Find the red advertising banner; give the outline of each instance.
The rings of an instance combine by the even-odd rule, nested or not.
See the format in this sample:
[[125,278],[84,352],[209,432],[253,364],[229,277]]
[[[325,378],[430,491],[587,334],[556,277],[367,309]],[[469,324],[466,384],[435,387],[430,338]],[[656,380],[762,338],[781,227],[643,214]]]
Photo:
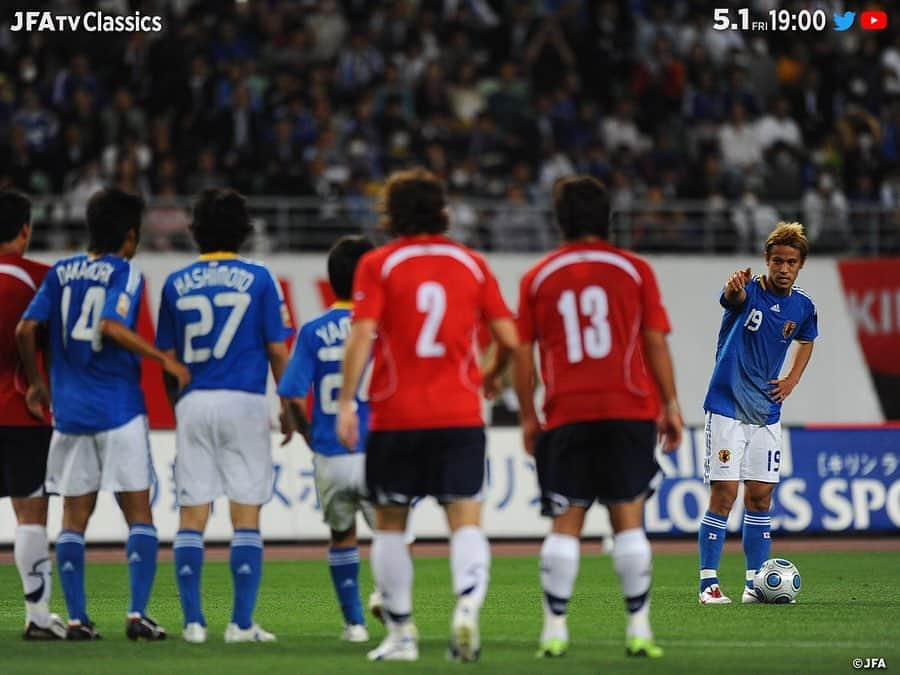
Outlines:
[[837,261],[851,318],[856,328],[861,347],[868,364],[886,419],[900,419],[900,257]]

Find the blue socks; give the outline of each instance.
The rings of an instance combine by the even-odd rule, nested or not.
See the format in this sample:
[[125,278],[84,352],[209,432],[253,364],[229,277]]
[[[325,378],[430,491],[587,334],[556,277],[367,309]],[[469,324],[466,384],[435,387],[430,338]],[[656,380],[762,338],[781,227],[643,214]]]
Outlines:
[[126,555],[128,563],[131,595],[131,599],[128,612],[130,616],[135,615],[144,616],[155,576],[157,561],[158,541],[156,529],[152,524],[135,524],[131,527],[126,547]]
[[261,578],[263,548],[259,529],[235,529],[230,552],[230,566],[232,574],[234,587],[234,606],[231,622],[237,624],[240,629],[248,629],[252,624],[252,616],[256,601]]
[[702,519],[698,534],[698,538],[700,565],[700,590],[701,594],[707,587],[718,583],[717,571],[726,534],[727,517],[707,511]]
[[202,571],[204,551],[203,536],[201,532],[189,529],[182,529],[177,532],[173,546],[176,580],[184,616],[184,624],[199,623],[205,626],[206,622],[202,612],[200,598],[200,586]]
[[753,512],[747,511],[744,516],[742,533],[743,541],[743,548],[746,560],[746,588],[754,589],[754,580],[755,572],[759,569],[763,562],[769,558],[771,545],[770,531],[771,527],[771,515],[767,512]]
[[330,547],[328,554],[328,559],[331,576],[335,590],[343,615],[346,624],[365,624],[359,591],[358,581],[360,562],[358,547],[353,545],[348,547]]
[[84,624],[89,621],[86,611],[86,603],[84,583],[84,534],[70,530],[62,530],[57,539],[55,549],[60,580],[70,621],[79,621]]

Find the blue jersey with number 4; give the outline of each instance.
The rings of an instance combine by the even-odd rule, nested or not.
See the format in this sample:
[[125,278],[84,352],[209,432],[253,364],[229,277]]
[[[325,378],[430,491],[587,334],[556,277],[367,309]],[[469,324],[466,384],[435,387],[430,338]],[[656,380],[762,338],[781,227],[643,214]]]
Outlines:
[[50,385],[55,429],[68,434],[92,434],[119,427],[146,411],[141,385],[140,357],[102,336],[99,325],[102,319],[116,320],[132,330],[136,324],[143,285],[142,275],[127,259],[113,255],[94,257],[83,254],[58,261],[51,269],[22,318],[48,324],[50,348]]
[[818,336],[816,308],[811,298],[799,287],[793,286],[788,296],[778,295],[767,290],[762,277],[756,277],[745,285],[746,299],[741,305],[731,306],[726,302],[724,289],[720,296],[720,303],[725,310],[718,338],[715,366],[704,405],[705,410],[750,424],[760,425],[773,424],[780,419],[781,403],[774,401],[769,392],[776,386],[768,382],[778,379],[790,344],[794,340],[811,343]]
[[292,334],[289,315],[277,282],[266,266],[231,254],[204,254],[195,262],[169,275],[164,285],[159,311],[156,344],[162,350],[174,349],[178,357],[190,370],[192,379],[182,396],[194,390],[233,390],[265,394],[269,365],[267,344],[283,341]]
[[[310,418],[310,443],[312,451],[324,455],[338,455],[350,452],[338,440],[336,431],[337,397],[342,383],[341,368],[344,352],[344,343],[350,331],[350,303],[335,303],[328,312],[302,326],[288,366],[279,384],[278,395],[289,398],[305,398],[312,387],[314,403]],[[364,451],[368,427],[369,404],[357,396],[357,410],[359,418],[359,441],[356,448],[357,453]],[[363,383],[360,388],[364,390],[368,387]]]

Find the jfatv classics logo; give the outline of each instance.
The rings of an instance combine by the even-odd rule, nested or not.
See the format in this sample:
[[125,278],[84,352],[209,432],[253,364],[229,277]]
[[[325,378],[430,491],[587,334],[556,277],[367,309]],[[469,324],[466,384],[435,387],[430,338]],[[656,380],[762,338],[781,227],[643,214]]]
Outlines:
[[109,14],[98,10],[80,14],[59,14],[43,11],[18,11],[14,13],[10,26],[10,31],[41,32],[73,32],[81,30],[88,32],[108,32],[112,33],[133,32],[161,32],[163,28],[162,17],[143,14],[137,11],[129,15]]

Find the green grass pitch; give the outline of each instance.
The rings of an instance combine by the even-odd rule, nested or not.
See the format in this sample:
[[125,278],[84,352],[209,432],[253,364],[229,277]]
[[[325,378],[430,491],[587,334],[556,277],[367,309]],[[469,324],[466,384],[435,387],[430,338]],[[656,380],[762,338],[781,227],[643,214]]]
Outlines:
[[[226,563],[208,563],[204,569],[203,596],[211,639],[204,645],[189,645],[180,640],[180,612],[171,563],[161,564],[149,613],[169,629],[170,639],[163,643],[129,643],[123,631],[128,573],[124,564],[88,564],[87,574],[89,612],[105,639],[95,643],[26,643],[21,640],[22,607],[18,575],[13,565],[0,565],[0,673],[187,673],[245,674],[306,673],[451,673],[462,668],[481,673],[670,673],[849,673],[853,658],[884,657],[889,670],[900,670],[900,552],[860,553],[792,553],[803,577],[803,587],[797,606],[699,606],[695,595],[696,558],[692,555],[655,555],[652,618],[658,642],[667,651],[661,661],[626,659],[623,654],[625,618],[617,581],[608,557],[585,554],[570,611],[571,646],[568,656],[550,661],[533,658],[542,621],[535,557],[495,557],[490,591],[481,619],[483,649],[481,662],[471,665],[449,664],[444,659],[452,603],[446,559],[418,559],[415,564],[415,618],[422,638],[418,663],[366,663],[365,654],[383,635],[382,627],[369,624],[374,639],[366,646],[338,642],[341,623],[325,561],[267,562],[256,617],[260,624],[278,635],[278,643],[225,645],[222,636],[231,607],[230,575]],[[725,590],[739,599],[743,557],[726,554],[720,569]],[[364,563],[361,584],[365,595],[372,588],[368,565]],[[57,586],[52,604],[58,612],[64,605]]]

